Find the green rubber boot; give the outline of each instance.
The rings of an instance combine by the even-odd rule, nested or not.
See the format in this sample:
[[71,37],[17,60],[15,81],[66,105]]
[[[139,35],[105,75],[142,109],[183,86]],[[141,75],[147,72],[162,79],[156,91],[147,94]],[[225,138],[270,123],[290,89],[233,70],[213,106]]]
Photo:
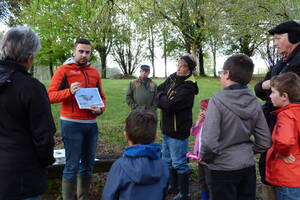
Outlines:
[[77,176],[77,196],[78,200],[88,200],[89,192],[89,188],[91,183],[92,177],[86,176]]
[[67,181],[69,180],[62,179],[62,194],[63,200],[74,200],[75,193],[76,187],[76,181]]

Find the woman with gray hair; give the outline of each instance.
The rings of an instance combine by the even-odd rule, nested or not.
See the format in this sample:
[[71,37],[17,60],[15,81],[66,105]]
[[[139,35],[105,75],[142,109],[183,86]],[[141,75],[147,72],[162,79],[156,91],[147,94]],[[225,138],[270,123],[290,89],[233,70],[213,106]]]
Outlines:
[[45,87],[36,79],[31,76],[27,71],[32,66],[34,57],[36,53],[40,48],[39,38],[31,28],[25,27],[17,27],[9,29],[4,36],[0,46],[0,83],[0,154],[1,158],[0,163],[0,199],[11,200],[34,200],[38,199],[38,195],[42,194],[47,188],[47,166],[54,162],[53,153],[53,149],[54,143],[53,136],[56,130],[52,115],[49,101]]

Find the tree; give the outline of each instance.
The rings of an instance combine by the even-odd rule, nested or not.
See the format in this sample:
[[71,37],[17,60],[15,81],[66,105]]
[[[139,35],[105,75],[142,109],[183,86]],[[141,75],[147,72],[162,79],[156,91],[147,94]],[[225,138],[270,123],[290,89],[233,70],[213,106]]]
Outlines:
[[178,1],[173,0],[163,1],[159,0],[155,0],[154,8],[157,14],[164,18],[165,20],[177,29],[183,39],[186,51],[186,52],[191,53],[198,59],[199,69],[199,75],[205,76],[203,60],[203,43],[204,35],[202,31],[204,24],[204,18],[202,12],[203,1],[195,0],[182,0]]
[[19,17],[19,13],[21,12],[22,8],[30,5],[30,0],[2,0],[0,3],[0,21],[5,24],[11,26],[15,24],[15,19]]
[[45,57],[41,56],[41,63],[49,65],[50,71],[54,64],[61,63],[63,59],[70,55],[73,43],[76,38],[83,37],[90,40],[101,58],[102,76],[106,78],[106,58],[110,50],[112,40],[114,9],[114,1],[108,0],[58,0],[54,1],[42,0],[31,0],[31,6],[23,9],[21,15],[20,22],[31,25],[42,38],[43,48],[41,52]]
[[115,32],[113,42],[114,44],[112,48],[112,55],[114,59],[118,64],[122,72],[126,75],[132,75],[135,71],[137,69],[138,65],[146,54],[145,53],[145,47],[147,43],[145,43],[145,38],[143,34],[141,34],[140,27],[135,23],[134,18],[130,15],[132,6],[130,2],[126,2],[128,3],[122,4],[122,10],[123,12],[119,14],[115,22],[115,26],[117,27],[118,32]]

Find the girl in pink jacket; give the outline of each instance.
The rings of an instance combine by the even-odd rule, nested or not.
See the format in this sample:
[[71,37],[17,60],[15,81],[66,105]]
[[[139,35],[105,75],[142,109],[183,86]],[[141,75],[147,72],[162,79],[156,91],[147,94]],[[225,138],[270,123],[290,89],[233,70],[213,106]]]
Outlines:
[[198,169],[199,179],[201,194],[201,200],[209,200],[210,186],[210,180],[209,175],[210,177],[210,172],[206,164],[202,161],[201,160],[200,155],[201,139],[201,135],[205,117],[207,106],[208,108],[208,103],[209,99],[205,99],[200,102],[200,109],[198,117],[198,119],[194,125],[192,127],[190,131],[190,135],[195,136],[195,141],[194,145],[193,152],[188,152],[186,156],[194,160],[198,161]]

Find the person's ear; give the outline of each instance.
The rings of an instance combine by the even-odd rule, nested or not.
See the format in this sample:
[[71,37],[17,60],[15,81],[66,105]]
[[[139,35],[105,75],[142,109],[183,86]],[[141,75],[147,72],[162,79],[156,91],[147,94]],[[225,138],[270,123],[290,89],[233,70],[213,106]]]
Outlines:
[[34,58],[32,54],[28,54],[27,58],[27,62],[30,63],[34,62],[33,61],[33,57]]
[[283,92],[281,96],[282,97],[286,100],[289,100],[289,95],[285,92]]
[[126,131],[123,132],[123,133],[126,140],[128,141],[128,136]]
[[33,60],[34,58],[32,54],[28,54],[26,58],[22,63],[22,65],[26,68],[24,69],[28,70],[32,67],[33,63]]

